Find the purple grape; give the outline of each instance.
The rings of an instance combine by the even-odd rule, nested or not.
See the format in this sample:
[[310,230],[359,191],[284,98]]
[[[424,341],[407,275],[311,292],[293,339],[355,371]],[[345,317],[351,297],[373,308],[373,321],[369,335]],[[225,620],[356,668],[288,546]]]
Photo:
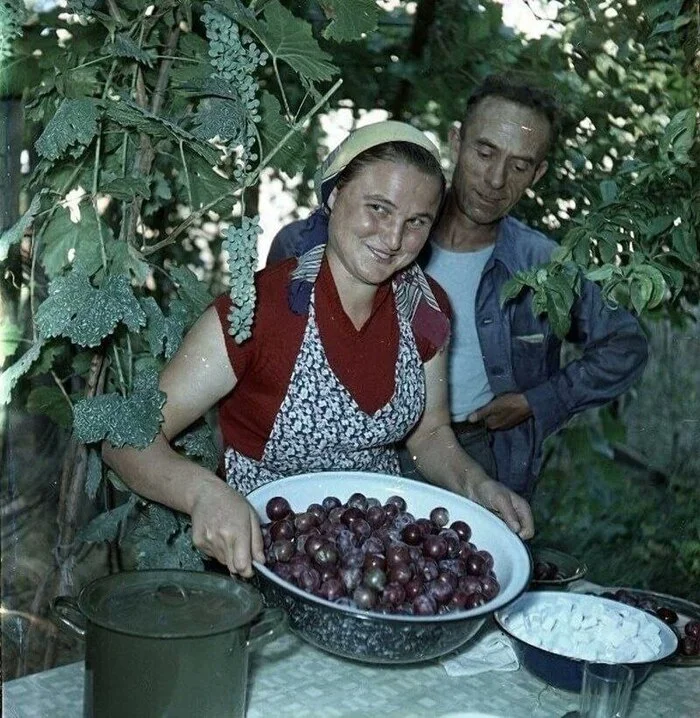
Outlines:
[[414,577],[404,585],[404,589],[406,596],[406,601],[412,601],[417,596],[422,593],[424,585],[423,580],[419,577]]
[[362,580],[362,570],[358,567],[342,567],[339,571],[339,576],[345,587],[347,593],[350,593],[359,586]]
[[484,559],[485,571],[489,571],[489,570],[493,569],[494,564],[494,560],[492,554],[487,551],[483,550],[477,550],[474,554],[481,557]]
[[413,576],[413,571],[409,563],[399,563],[392,565],[388,572],[388,577],[391,582],[395,582],[403,585],[409,582]]
[[367,497],[367,506],[368,510],[373,507],[381,507],[381,503],[377,498],[371,497]]
[[467,557],[466,563],[467,573],[470,575],[480,576],[485,574],[488,569],[486,567],[486,563],[483,557],[475,553]]
[[385,585],[382,592],[382,602],[394,606],[399,606],[405,601],[405,591],[402,585],[396,582],[390,582]]
[[335,545],[330,542],[325,541],[317,550],[313,555],[314,562],[321,568],[334,565],[337,563],[339,556]]
[[458,588],[468,594],[476,593],[481,591],[481,579],[477,576],[466,575],[460,578],[458,582]]
[[324,510],[329,513],[334,509],[342,506],[341,500],[334,496],[325,497],[321,503]]
[[348,529],[343,527],[338,533],[335,538],[335,542],[341,557],[343,557],[351,550],[357,548],[357,545],[354,533]]
[[328,513],[328,521],[333,524],[339,523],[341,522],[341,518],[347,508],[340,506],[330,510]]
[[371,536],[372,530],[369,523],[364,519],[360,519],[351,523],[351,529],[355,534],[360,542],[367,540]]
[[435,507],[430,513],[430,519],[434,524],[440,528],[446,526],[449,520],[449,513],[447,509],[443,507]]
[[378,554],[373,554],[369,553],[365,555],[363,565],[366,572],[373,569],[378,568],[383,571],[386,569],[386,559],[384,555]]
[[321,581],[322,584],[330,579],[337,578],[337,566],[331,565],[323,567],[319,569]]
[[423,541],[423,552],[425,556],[437,561],[446,557],[447,553],[447,542],[443,537],[434,535],[430,535],[425,537]]
[[457,557],[456,559],[444,559],[438,562],[438,566],[441,572],[444,571],[448,571],[459,577],[466,574],[466,563]]
[[294,526],[297,532],[305,533],[309,531],[312,527],[316,526],[317,522],[315,517],[307,512],[303,512],[296,515],[294,519]]
[[266,503],[266,514],[271,521],[278,521],[289,515],[292,511],[290,504],[284,497],[273,497]]
[[308,555],[312,556],[325,544],[325,540],[319,533],[318,535],[312,534],[306,539],[305,546],[305,550]]
[[468,598],[468,594],[458,588],[453,594],[449,601],[447,605],[453,610],[462,610],[465,606]]
[[282,519],[284,520],[277,521],[271,524],[270,529],[270,535],[273,541],[276,541],[284,539],[290,540],[294,538],[295,534],[293,522],[287,519]]
[[372,529],[376,529],[383,525],[387,518],[386,511],[380,506],[372,506],[367,508],[366,519]]
[[447,603],[454,593],[454,589],[450,583],[437,579],[426,584],[425,591],[427,595],[433,598],[437,604],[443,604]]
[[307,508],[307,513],[311,514],[316,519],[316,525],[320,525],[322,523],[327,520],[327,513],[321,504],[315,503],[311,503]]
[[271,547],[271,554],[274,560],[278,562],[287,563],[294,556],[295,548],[293,543],[287,539],[281,539],[277,541],[274,541]]
[[375,591],[369,587],[364,585],[360,585],[353,591],[353,600],[357,607],[363,610],[371,610],[377,603],[377,595]]
[[434,598],[423,593],[415,597],[412,603],[412,610],[415,615],[421,615],[425,616],[430,615],[435,615],[437,611],[437,604]]
[[351,495],[346,503],[348,507],[352,507],[360,509],[364,513],[367,509],[367,499],[362,493],[356,492]]
[[457,589],[459,579],[457,575],[449,571],[441,571],[436,580],[446,583],[450,585],[453,591]]
[[366,556],[360,548],[352,548],[342,558],[342,562],[345,567],[355,567],[360,568],[363,564]]
[[470,526],[466,522],[458,520],[453,522],[449,527],[456,532],[459,536],[461,540],[467,542],[470,540],[472,533]]
[[276,563],[270,568],[281,580],[289,582],[294,583],[293,577],[292,570],[291,566],[287,563]]
[[411,546],[416,546],[422,543],[423,537],[423,533],[420,526],[416,523],[410,523],[403,528],[401,535],[402,540],[407,544]]
[[483,594],[479,592],[475,592],[468,595],[465,604],[465,609],[469,610],[480,606],[487,602],[487,600]]
[[386,520],[390,522],[397,516],[399,512],[399,508],[395,504],[391,503],[392,504],[387,503],[383,506],[387,518]]
[[442,529],[438,535],[442,537],[447,542],[447,558],[454,559],[458,557],[459,555],[461,545],[459,536],[453,529]]
[[298,581],[299,587],[308,592],[311,593],[315,592],[320,586],[321,580],[319,571],[314,568],[308,568],[301,572]]
[[405,512],[407,507],[406,502],[402,497],[394,495],[388,498],[385,502],[385,507],[391,505],[395,506],[399,512]]
[[355,507],[346,508],[341,517],[340,521],[346,526],[352,530],[354,522],[355,522],[361,519],[364,520],[364,513],[359,509]]
[[427,518],[418,518],[415,523],[420,527],[423,537],[424,538],[433,533],[434,527],[433,523]]
[[370,536],[362,545],[362,551],[365,553],[371,553],[380,555],[384,554],[385,550],[385,546],[381,539],[376,536]]
[[345,588],[343,583],[337,578],[329,578],[321,583],[319,590],[322,597],[328,600],[333,601],[341,597],[345,594]]
[[410,558],[408,547],[402,544],[394,544],[387,549],[385,554],[386,558],[386,563],[388,567],[391,567],[398,564],[406,564],[409,562]]
[[500,592],[500,586],[497,580],[489,576],[485,576],[480,579],[481,586],[481,590],[487,601],[492,599]]
[[439,574],[439,569],[437,563],[433,559],[425,558],[419,569],[418,564],[416,567],[419,572],[419,574],[424,581],[431,581],[436,579]]
[[363,584],[376,591],[381,592],[386,584],[387,581],[385,572],[380,567],[374,567],[366,570],[363,579]]

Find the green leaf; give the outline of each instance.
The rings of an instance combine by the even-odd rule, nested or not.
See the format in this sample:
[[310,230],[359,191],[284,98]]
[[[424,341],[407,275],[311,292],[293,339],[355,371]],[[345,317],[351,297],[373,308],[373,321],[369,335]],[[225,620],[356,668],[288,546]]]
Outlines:
[[645,228],[645,232],[648,238],[652,238],[663,233],[671,227],[675,218],[674,215],[662,215],[654,218]]
[[64,155],[69,148],[76,144],[85,146],[89,144],[97,132],[98,122],[100,115],[98,105],[93,99],[87,98],[80,99],[67,99],[63,101],[35,144],[35,148],[40,155],[48,160],[53,161]]
[[651,309],[659,305],[665,296],[667,287],[666,282],[662,273],[657,267],[648,264],[634,266],[633,276],[639,279],[646,278],[651,282],[652,290],[647,300],[647,308]]
[[679,29],[692,22],[692,17],[689,13],[688,15],[683,15],[672,20],[665,21],[655,26],[650,36],[651,37],[663,34],[677,32]]
[[199,317],[214,299],[203,284],[190,269],[184,266],[175,266],[170,268],[169,273],[171,278],[176,285],[178,294],[189,313],[195,317]]
[[213,437],[212,431],[205,422],[203,425],[179,438],[175,441],[175,445],[183,448],[187,456],[197,459],[205,467],[215,472],[219,462],[219,453]]
[[364,34],[374,31],[377,27],[378,9],[375,0],[321,0],[321,5],[324,13],[331,21],[322,33],[324,38],[340,42],[344,42],[361,39]]
[[65,336],[70,339],[73,343],[88,347],[97,346],[103,339],[114,331],[118,323],[122,322],[132,331],[136,332],[145,324],[146,318],[131,290],[128,277],[121,275],[111,275],[106,278],[101,288],[96,289],[91,286],[88,276],[78,267],[67,274],[52,281],[49,286],[49,296],[39,307],[36,314],[36,321],[43,337]]
[[245,108],[238,97],[232,100],[215,97],[202,99],[193,118],[196,125],[193,133],[202,140],[210,140],[217,136],[222,140],[231,144],[240,144],[245,135],[246,127],[246,119]]
[[41,386],[33,389],[28,396],[26,403],[26,409],[31,414],[46,415],[53,421],[60,426],[66,428],[70,426],[72,422],[72,410],[65,397],[58,387],[54,386]]
[[[82,263],[83,271],[90,277],[101,267],[101,258],[100,237],[98,227],[98,219],[92,206],[84,203],[80,208],[80,222],[71,222],[70,211],[60,206],[45,227],[42,236],[45,248],[41,256],[41,262],[49,278],[54,280],[70,263],[69,257],[74,250],[76,263]],[[100,219],[103,235],[107,240],[112,237],[111,229]]]
[[126,445],[143,448],[151,444],[158,433],[162,419],[161,410],[166,400],[166,395],[158,389],[158,373],[154,371],[146,371],[136,375],[132,394],[126,398],[116,394],[106,394],[82,400],[74,405],[74,429],[77,437],[84,443],[93,443],[107,439],[116,449]]
[[330,62],[331,56],[321,50],[313,36],[311,25],[293,14],[276,0],[272,0],[264,6],[264,23],[259,23],[255,31],[273,59],[285,61],[296,72],[312,82],[329,81],[339,70]]
[[99,188],[100,192],[111,196],[118,200],[133,200],[137,195],[149,200],[150,194],[149,179],[142,177],[125,177],[113,179]]
[[214,171],[213,165],[194,154],[185,147],[184,152],[187,168],[187,176],[184,171],[178,171],[177,182],[180,187],[179,196],[184,203],[189,205],[189,194],[186,187],[186,181],[189,177],[192,200],[191,205],[193,209],[197,209],[212,202],[219,197],[224,196],[223,200],[211,209],[221,215],[229,211],[236,200],[233,194],[239,186],[235,180],[229,179]]
[[687,109],[679,112],[674,115],[665,129],[659,144],[661,153],[666,153],[672,150],[676,154],[687,154],[692,146],[694,137],[696,124],[695,113],[694,109]]
[[599,186],[601,198],[604,204],[608,204],[614,202],[618,196],[618,188],[617,183],[613,180],[602,180]]
[[516,277],[510,279],[503,285],[500,296],[500,303],[502,307],[509,301],[517,297],[525,286],[521,280]]
[[170,359],[179,348],[186,325],[187,310],[184,304],[178,300],[172,301],[170,305],[170,315],[166,317],[156,302],[151,296],[139,301],[147,317],[146,328],[143,333],[148,343],[151,354],[157,357],[163,353],[166,359]]
[[20,345],[23,335],[21,327],[13,323],[9,320],[4,320],[0,325],[0,367],[4,364],[6,359],[12,356],[16,351]]
[[640,315],[646,307],[651,297],[654,290],[654,286],[652,281],[648,276],[638,274],[632,279],[631,288],[631,301],[634,308]]
[[43,344],[43,339],[30,346],[30,348],[21,358],[0,374],[0,406],[9,403],[10,397],[12,390],[18,381],[29,369],[33,363],[40,355]]
[[[262,138],[264,157],[277,146],[291,129],[290,125],[283,118],[281,105],[275,96],[264,90],[261,98],[260,113],[261,117],[260,130]],[[295,175],[303,169],[304,163],[304,154],[303,139],[299,131],[292,134],[275,154],[269,165],[278,168],[290,176]]]
[[130,274],[139,284],[143,284],[149,275],[150,271],[148,263],[143,259],[143,255],[134,247],[126,242],[117,240],[108,243],[106,249],[109,267],[111,272],[115,274]]
[[194,152],[204,159],[211,167],[218,163],[220,154],[218,150],[164,117],[156,115],[128,100],[123,99],[117,100],[105,100],[105,115],[123,128],[133,128],[137,131],[148,134],[154,139],[173,139],[177,142],[183,141]]
[[698,261],[698,246],[696,237],[692,228],[686,224],[675,227],[671,234],[673,248],[678,254],[679,258],[691,267],[696,268]]
[[96,517],[86,526],[78,532],[77,537],[80,540],[89,543],[93,543],[105,541],[113,541],[119,534],[120,529],[131,513],[138,499],[135,495],[131,495],[125,503],[114,509],[101,514]]
[[102,482],[102,460],[99,452],[92,448],[88,448],[87,468],[85,489],[89,499],[94,499],[96,496]]
[[32,224],[34,218],[39,211],[40,205],[41,193],[34,195],[29,208],[17,222],[10,228],[0,235],[0,262],[5,261],[8,255],[9,249],[11,246],[21,241],[24,234]]
[[157,53],[152,49],[144,49],[137,44],[130,36],[125,33],[119,33],[114,38],[113,42],[108,45],[105,49],[106,52],[116,57],[129,58],[133,59],[142,64],[152,67]]
[[548,319],[555,333],[558,337],[563,339],[568,333],[571,325],[570,312],[570,304],[568,308],[562,295],[555,291],[546,292],[546,298],[545,302]]
[[605,281],[611,278],[616,269],[614,265],[607,264],[588,271],[585,274],[586,279],[595,282]]

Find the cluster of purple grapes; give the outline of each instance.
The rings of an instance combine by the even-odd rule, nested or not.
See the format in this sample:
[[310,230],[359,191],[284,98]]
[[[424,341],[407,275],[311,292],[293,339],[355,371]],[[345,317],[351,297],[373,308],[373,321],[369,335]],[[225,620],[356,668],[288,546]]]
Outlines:
[[686,656],[700,656],[700,620],[691,620],[686,623],[681,631],[678,626],[679,618],[677,613],[672,609],[663,605],[651,597],[635,595],[623,589],[619,589],[614,592],[604,592],[600,596],[610,599],[638,608],[656,616],[674,629],[678,636],[680,654]]
[[417,518],[408,512],[405,499],[393,495],[382,505],[379,500],[354,492],[344,505],[337,497],[330,496],[308,506],[305,512],[294,513],[284,497],[273,497],[265,507],[270,522],[262,526],[267,565],[278,577],[308,592],[339,604],[382,613],[426,616],[476,608],[491,600],[499,593],[500,587],[493,569],[493,556],[470,542],[471,528],[463,521],[449,522],[449,514],[446,508],[436,507],[430,513],[430,518]]

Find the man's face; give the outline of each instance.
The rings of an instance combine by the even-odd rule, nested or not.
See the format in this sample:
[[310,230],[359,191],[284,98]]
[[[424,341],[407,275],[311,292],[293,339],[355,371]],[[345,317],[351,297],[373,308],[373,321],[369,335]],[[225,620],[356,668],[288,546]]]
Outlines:
[[527,107],[499,97],[489,96],[480,102],[466,122],[462,140],[457,129],[453,129],[450,139],[455,167],[452,183],[453,195],[462,214],[475,225],[491,225],[505,216],[520,199],[527,188],[533,186],[547,170],[546,154],[550,135],[550,125],[546,117]]

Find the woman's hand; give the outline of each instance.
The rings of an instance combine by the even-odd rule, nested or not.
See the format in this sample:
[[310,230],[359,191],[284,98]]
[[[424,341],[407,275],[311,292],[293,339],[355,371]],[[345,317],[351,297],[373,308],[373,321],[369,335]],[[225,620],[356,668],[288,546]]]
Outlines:
[[534,521],[531,509],[528,502],[499,482],[489,478],[485,478],[469,488],[469,497],[497,515],[516,533],[524,540],[532,538],[534,534]]
[[244,497],[221,480],[217,483],[208,482],[198,491],[191,510],[193,543],[198,549],[227,566],[231,574],[239,574],[245,577],[252,576],[252,559],[264,563],[263,541],[257,514]]

